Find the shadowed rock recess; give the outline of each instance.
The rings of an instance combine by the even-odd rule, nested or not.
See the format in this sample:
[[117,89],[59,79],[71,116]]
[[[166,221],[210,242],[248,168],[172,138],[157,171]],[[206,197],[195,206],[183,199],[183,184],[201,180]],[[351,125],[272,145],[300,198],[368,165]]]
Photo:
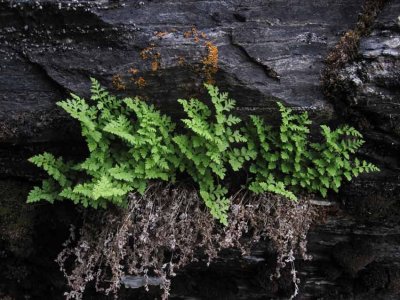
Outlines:
[[[214,82],[238,101],[237,112],[243,115],[251,113],[260,114],[273,121],[276,117],[276,100],[301,110],[307,110],[316,124],[323,122],[347,122],[360,129],[367,141],[360,155],[379,165],[383,172],[361,176],[342,188],[339,195],[332,195],[325,223],[312,229],[309,236],[309,251],[313,258],[310,262],[297,262],[301,282],[299,299],[398,299],[400,295],[400,12],[400,1],[387,1],[361,40],[353,59],[336,71],[333,84],[335,93],[325,94],[321,75],[325,68],[324,61],[344,33],[354,28],[365,12],[363,8],[368,1],[358,0],[307,0],[137,1],[15,1],[0,1],[0,299],[62,299],[65,283],[54,260],[68,234],[69,223],[81,223],[75,208],[69,203],[25,205],[26,196],[32,184],[42,176],[26,159],[42,150],[78,158],[85,152],[77,125],[54,104],[70,92],[86,96],[89,90],[89,77],[94,77],[113,92],[120,95],[139,95],[175,117],[179,117],[177,98],[204,96],[203,81]],[[273,259],[267,244],[255,245],[253,259],[241,259],[235,251],[223,253],[220,259],[208,268],[202,264],[190,266],[179,273],[172,283],[171,299],[286,299],[291,291],[290,283],[280,281],[272,283],[264,278]],[[155,294],[123,289],[120,300],[136,295],[136,299],[153,299]],[[86,299],[103,299],[94,294]]]

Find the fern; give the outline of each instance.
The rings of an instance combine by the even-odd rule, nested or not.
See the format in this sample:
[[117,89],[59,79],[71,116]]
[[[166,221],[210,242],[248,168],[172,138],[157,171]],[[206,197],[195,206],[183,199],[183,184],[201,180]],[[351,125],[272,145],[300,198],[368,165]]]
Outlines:
[[239,124],[241,120],[229,113],[235,106],[235,101],[228,98],[228,93],[219,93],[218,88],[210,85],[205,85],[211,98],[214,110],[213,113],[208,106],[196,99],[184,100],[182,99],[178,100],[189,118],[181,120],[189,131],[186,135],[179,135],[173,138],[184,158],[184,162],[181,166],[181,171],[186,171],[199,186],[201,196],[212,215],[222,223],[227,225],[227,212],[229,208],[229,201],[227,198],[227,189],[223,187],[217,182],[224,179],[227,173],[228,167],[235,171],[239,170],[245,161],[255,157],[255,152],[248,149],[242,144],[248,140],[235,126]]
[[261,117],[251,115],[249,122],[245,123],[238,117],[232,114],[236,103],[216,87],[205,85],[211,98],[212,108],[197,99],[178,100],[187,116],[182,121],[185,130],[180,134],[175,134],[175,125],[169,117],[161,114],[155,107],[135,98],[118,99],[107,92],[95,79],[91,79],[91,98],[87,101],[72,93],[70,99],[56,103],[79,122],[88,148],[88,156],[82,162],[67,162],[47,152],[32,157],[29,161],[46,171],[49,177],[29,193],[28,202],[66,200],[88,207],[105,207],[109,204],[125,206],[128,193],[134,191],[144,193],[150,181],[159,180],[174,182],[179,171],[189,175],[198,186],[200,195],[213,216],[223,224],[227,225],[227,215],[230,205],[228,190],[224,185],[227,174],[243,170],[249,171],[252,176],[247,188],[255,193],[269,192],[279,194],[295,201],[298,193],[303,190],[325,196],[330,189],[337,192],[344,180],[349,180],[362,173],[379,171],[376,166],[354,156],[364,142],[360,132],[346,125],[333,130],[325,125],[321,126],[322,143],[310,143],[310,122],[307,113],[294,114],[292,110],[278,103],[282,123],[276,128],[266,125]]
[[50,176],[57,182],[58,182],[61,187],[64,187],[70,185],[70,181],[66,177],[65,173],[69,171],[71,164],[63,162],[62,158],[56,159],[52,154],[45,152],[45,153],[37,155],[29,159],[29,161],[39,167],[43,168],[48,174]]
[[80,122],[82,133],[88,147],[89,155],[84,161],[74,164],[64,164],[61,159],[55,159],[52,154],[46,153],[34,157],[29,160],[45,170],[52,178],[51,184],[44,180],[42,188],[38,187],[33,189],[27,201],[32,202],[42,200],[50,201],[67,199],[84,206],[105,207],[109,202],[118,205],[125,205],[127,194],[131,191],[144,192],[148,184],[149,180],[158,179],[169,181],[175,178],[175,170],[180,162],[176,154],[175,145],[172,140],[172,131],[175,126],[169,118],[160,114],[154,107],[143,102],[138,99],[125,99],[121,101],[110,95],[94,78],[92,82],[91,93],[91,101],[87,101],[76,95],[72,94],[70,99],[57,103],[69,114]]
[[314,191],[319,190],[323,196],[326,196],[327,190],[331,189],[337,192],[342,183],[344,178],[349,181],[354,177],[362,173],[374,172],[379,170],[376,166],[365,161],[360,161],[358,158],[352,159],[353,154],[364,144],[361,134],[354,128],[347,126],[340,127],[333,131],[325,125],[321,125],[321,133],[325,140],[325,143],[316,143],[311,145],[313,152],[312,162],[314,166],[314,172],[316,175],[312,184],[308,189]]
[[337,192],[344,179],[350,180],[359,173],[378,171],[377,167],[365,161],[360,161],[352,156],[363,144],[362,135],[355,129],[346,125],[332,131],[327,125],[321,125],[321,134],[324,139],[324,143],[310,143],[309,130],[311,123],[306,112],[298,115],[293,114],[292,110],[278,103],[281,116],[281,124],[278,130],[274,130],[270,127],[265,125],[262,119],[256,116],[251,116],[250,133],[257,146],[257,157],[250,167],[250,172],[254,173],[256,178],[249,184],[249,189],[256,193],[267,192],[274,192],[285,196],[292,200],[296,199],[295,193],[301,190],[305,190],[309,192],[318,192],[325,198],[329,189]]
[[55,181],[51,179],[44,179],[41,186],[42,187],[36,186],[32,189],[28,195],[27,202],[30,203],[34,203],[43,200],[45,200],[53,204],[55,200],[59,200],[59,198]]

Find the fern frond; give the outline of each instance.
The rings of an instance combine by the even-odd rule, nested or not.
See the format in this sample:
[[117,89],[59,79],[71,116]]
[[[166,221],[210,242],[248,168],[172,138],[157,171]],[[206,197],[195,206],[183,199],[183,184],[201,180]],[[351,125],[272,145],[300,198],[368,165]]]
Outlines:
[[39,167],[43,168],[53,179],[59,183],[61,187],[64,187],[70,183],[64,173],[68,171],[71,165],[63,162],[62,158],[56,158],[51,154],[47,152],[43,152],[45,153],[30,157],[29,161]]
[[89,151],[85,159],[77,164],[67,163],[47,152],[32,157],[30,161],[47,172],[50,177],[43,181],[41,187],[34,187],[28,197],[28,203],[43,200],[50,202],[66,199],[87,207],[106,207],[108,202],[125,207],[127,194],[132,191],[144,193],[150,180],[174,181],[178,171],[187,173],[198,186],[200,195],[212,216],[226,226],[230,202],[227,189],[222,185],[227,174],[245,169],[253,176],[250,180],[248,189],[255,193],[276,193],[296,202],[296,193],[301,190],[321,194],[324,198],[330,190],[337,192],[343,182],[363,173],[380,171],[371,163],[353,157],[364,142],[361,133],[347,125],[332,129],[325,125],[321,126],[322,143],[311,143],[309,138],[311,122],[307,113],[296,114],[281,103],[277,103],[282,122],[276,127],[267,126],[260,116],[250,116],[250,121],[243,127],[241,118],[233,114],[236,102],[213,85],[205,85],[212,102],[211,108],[197,99],[178,99],[186,115],[182,122],[185,131],[180,135],[175,134],[175,122],[151,105],[137,98],[126,98],[121,101],[107,92],[96,79],[91,78],[91,99],[87,101],[72,93],[70,99],[56,103],[79,122]]
[[42,200],[44,200],[53,204],[55,200],[59,200],[60,199],[58,195],[58,190],[55,185],[54,181],[50,179],[46,179],[42,181],[42,186],[40,187],[36,186],[29,192],[27,200],[27,203],[33,203],[38,202]]

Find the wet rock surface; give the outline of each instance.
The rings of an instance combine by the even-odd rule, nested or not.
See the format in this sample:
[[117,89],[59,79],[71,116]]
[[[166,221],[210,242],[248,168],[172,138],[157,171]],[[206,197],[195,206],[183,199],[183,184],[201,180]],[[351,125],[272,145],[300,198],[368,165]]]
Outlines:
[[[95,77],[114,92],[123,95],[136,95],[153,102],[163,110],[177,116],[177,98],[203,95],[202,82],[212,79],[238,101],[238,112],[242,114],[255,113],[274,119],[275,101],[280,100],[301,110],[309,110],[316,123],[339,120],[346,121],[359,128],[368,140],[361,154],[379,165],[383,172],[359,178],[343,188],[331,207],[325,224],[313,228],[309,238],[309,249],[314,258],[311,262],[298,262],[298,270],[302,281],[299,299],[398,299],[400,290],[400,72],[400,2],[388,1],[378,16],[369,34],[361,39],[357,58],[339,71],[337,84],[341,92],[329,99],[323,95],[320,78],[325,58],[344,32],[353,28],[365,1],[299,1],[276,0],[270,1],[154,1],[0,1],[0,299],[29,299],[62,298],[64,282],[53,261],[68,233],[68,223],[79,222],[75,208],[65,204],[28,206],[24,202],[32,181],[41,175],[25,159],[43,150],[79,158],[85,151],[80,142],[79,127],[54,104],[71,92],[87,96],[90,76]],[[273,256],[266,243],[255,247],[253,255],[257,260],[241,259],[235,251],[224,253],[219,261],[207,268],[204,264],[193,265],[181,272],[173,283],[172,299],[245,299],[288,298],[292,287],[286,280],[270,283],[263,275],[271,271]],[[123,290],[121,298],[153,299],[158,290],[152,288],[149,295],[141,291]]]

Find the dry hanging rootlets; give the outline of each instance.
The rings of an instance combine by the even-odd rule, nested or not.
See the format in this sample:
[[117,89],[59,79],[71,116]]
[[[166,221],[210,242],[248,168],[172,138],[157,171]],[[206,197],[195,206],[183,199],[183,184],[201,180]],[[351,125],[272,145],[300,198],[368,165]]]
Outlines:
[[[229,226],[223,227],[215,220],[210,218],[207,210],[200,200],[197,191],[181,187],[164,186],[159,184],[150,186],[143,196],[136,193],[129,195],[129,208],[97,212],[86,219],[77,237],[72,229],[70,239],[64,244],[65,248],[59,255],[57,260],[68,281],[70,289],[66,299],[81,299],[88,283],[94,281],[97,291],[116,295],[126,275],[154,276],[160,279],[164,299],[168,297],[171,277],[175,276],[175,271],[198,259],[200,253],[205,254],[209,262],[216,258],[221,249],[234,247],[240,249],[243,255],[249,254],[251,245],[261,239],[270,238],[277,252],[276,276],[280,276],[280,270],[288,264],[291,269],[295,296],[298,290],[298,281],[294,267],[294,256],[299,255],[304,259],[309,259],[306,253],[306,238],[309,228],[316,216],[316,209],[310,203],[308,198],[300,198],[298,204],[283,197],[271,194],[253,195],[249,193],[238,193],[232,197],[232,208],[229,214]],[[73,261],[72,265],[66,262]]]

